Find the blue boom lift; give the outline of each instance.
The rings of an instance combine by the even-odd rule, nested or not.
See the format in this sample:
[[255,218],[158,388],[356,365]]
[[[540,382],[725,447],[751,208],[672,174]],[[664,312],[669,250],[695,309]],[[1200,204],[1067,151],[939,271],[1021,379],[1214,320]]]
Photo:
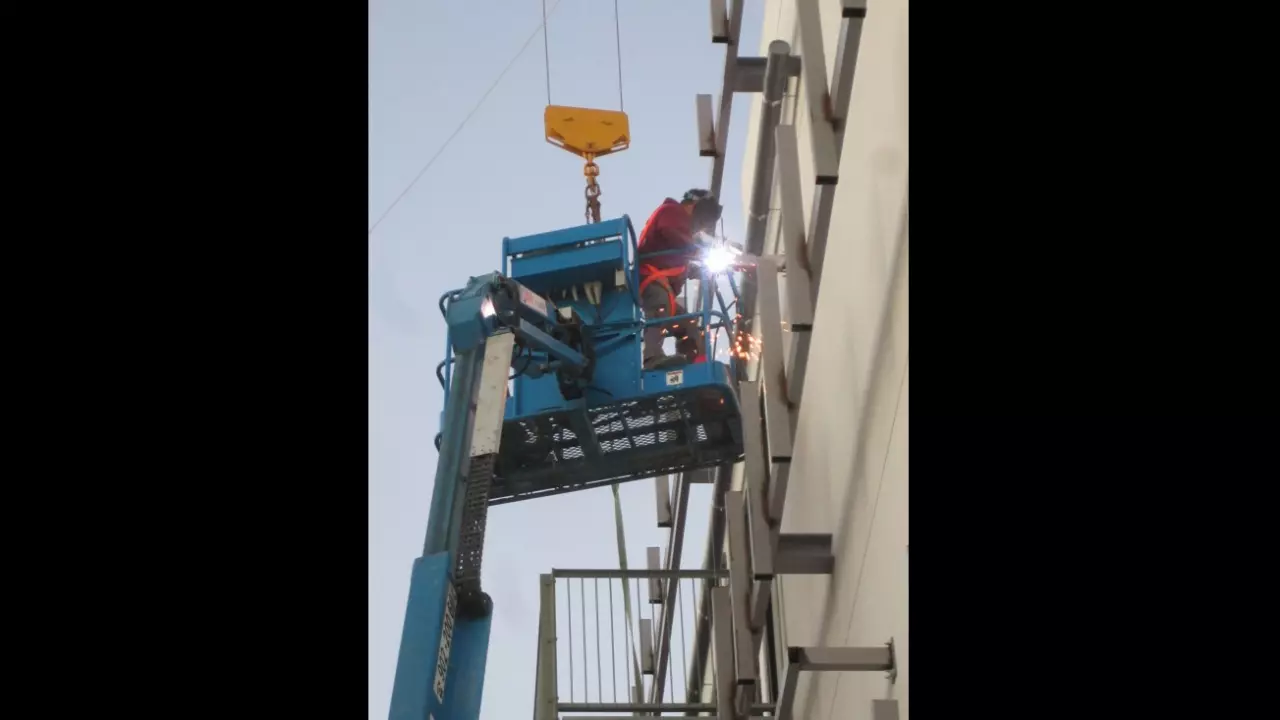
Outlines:
[[446,356],[436,370],[446,396],[436,443],[439,457],[423,554],[414,563],[389,716],[391,720],[478,720],[493,607],[480,582],[488,506],[735,462],[743,455],[742,428],[731,366],[713,360],[648,372],[642,366],[642,335],[646,324],[700,323],[700,331],[712,339],[721,330],[735,336],[730,314],[738,299],[732,275],[727,276],[734,299],[727,304],[715,281],[728,263],[701,262],[700,309],[685,315],[646,321],[640,309],[638,240],[628,216],[601,222],[596,158],[629,148],[629,122],[624,112],[548,105],[544,117],[547,141],[584,159],[587,225],[503,241],[501,271],[471,278],[464,288],[444,294],[439,303],[447,324]]
[[391,720],[477,720],[479,714],[493,605],[481,587],[481,564],[488,506],[735,462],[743,455],[743,439],[731,365],[711,360],[672,369],[645,371],[642,366],[641,338],[646,323],[700,322],[703,333],[731,330],[731,306],[717,289],[713,269],[702,268],[700,309],[687,315],[646,321],[639,308],[636,234],[629,219],[624,217],[503,242],[502,271],[472,278],[464,288],[445,294],[439,304],[448,326],[446,358],[436,370],[446,393],[437,445],[439,457],[424,553],[414,564],[390,713]]

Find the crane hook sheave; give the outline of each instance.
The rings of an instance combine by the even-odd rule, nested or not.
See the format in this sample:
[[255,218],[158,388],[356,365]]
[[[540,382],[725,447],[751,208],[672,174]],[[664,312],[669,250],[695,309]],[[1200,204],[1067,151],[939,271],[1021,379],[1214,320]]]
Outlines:
[[615,47],[617,55],[619,111],[552,105],[551,74],[547,20],[546,0],[543,0],[543,25],[544,57],[547,91],[547,105],[544,115],[545,138],[550,143],[584,159],[586,214],[588,223],[600,222],[600,187],[597,181],[600,169],[594,162],[596,158],[627,149],[630,143],[629,121],[624,109],[620,23],[617,0],[614,1]]
[[587,223],[600,222],[600,187],[597,181],[599,169],[595,162],[595,158],[621,151],[629,147],[629,121],[626,112],[564,106],[548,105],[544,114],[545,136],[548,142],[584,159],[586,213]]
[[548,142],[587,160],[626,150],[630,144],[629,121],[626,112],[555,105],[548,105],[544,113],[545,136]]

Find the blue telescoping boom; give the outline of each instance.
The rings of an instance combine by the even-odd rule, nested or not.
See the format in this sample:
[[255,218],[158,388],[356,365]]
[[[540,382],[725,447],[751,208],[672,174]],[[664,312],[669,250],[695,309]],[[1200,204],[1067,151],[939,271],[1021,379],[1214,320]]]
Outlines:
[[488,506],[733,462],[743,455],[741,422],[729,364],[710,360],[673,369],[646,371],[642,367],[641,338],[645,325],[698,321],[708,336],[722,329],[733,333],[730,311],[709,270],[703,270],[700,311],[646,322],[640,310],[636,237],[629,218],[622,218],[503,241],[502,271],[472,278],[464,288],[446,294],[439,303],[447,324],[446,356],[436,371],[446,394],[438,438],[439,457],[423,554],[414,563],[389,716],[391,720],[478,720],[494,603],[480,586],[483,546]]

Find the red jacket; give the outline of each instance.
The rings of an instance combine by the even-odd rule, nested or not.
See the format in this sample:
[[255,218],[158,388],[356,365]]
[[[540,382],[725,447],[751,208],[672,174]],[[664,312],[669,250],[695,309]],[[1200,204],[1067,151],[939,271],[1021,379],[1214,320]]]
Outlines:
[[[654,212],[647,221],[639,237],[638,248],[640,254],[671,250],[686,249],[688,253],[672,253],[640,260],[642,277],[644,273],[644,265],[650,265],[659,269],[682,268],[686,266],[688,256],[697,251],[691,225],[691,218],[677,200],[667,198]],[[679,293],[684,283],[683,276],[668,278],[673,293]]]

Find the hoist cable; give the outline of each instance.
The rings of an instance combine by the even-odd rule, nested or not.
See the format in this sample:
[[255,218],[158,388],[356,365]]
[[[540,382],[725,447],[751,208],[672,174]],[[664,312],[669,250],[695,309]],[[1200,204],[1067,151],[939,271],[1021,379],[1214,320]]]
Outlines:
[[623,95],[622,61],[620,39],[620,26],[618,4],[618,0],[614,0],[615,20],[615,42],[617,59],[618,83],[620,111],[625,111]]
[[553,14],[560,4],[560,0],[556,0],[548,11],[544,12],[543,24],[536,28],[463,120],[412,180],[374,223],[370,227],[367,234],[371,236],[374,231],[425,174],[483,105],[502,80],[528,48],[537,36],[546,26],[546,18]]
[[547,18],[547,11],[546,0],[542,0],[542,8],[543,16],[542,31],[544,39],[544,53],[545,75],[547,94],[547,104],[551,106],[551,72],[549,60],[549,44]]

